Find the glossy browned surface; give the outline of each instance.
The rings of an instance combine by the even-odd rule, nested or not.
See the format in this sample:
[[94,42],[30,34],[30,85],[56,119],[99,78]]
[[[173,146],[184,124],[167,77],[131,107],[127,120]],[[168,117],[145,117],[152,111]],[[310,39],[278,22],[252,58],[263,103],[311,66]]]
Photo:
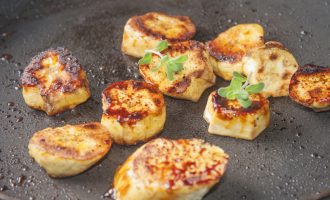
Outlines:
[[[170,191],[174,191],[186,186],[200,186],[210,184],[212,185],[220,180],[224,172],[229,156],[220,151],[218,147],[214,147],[202,140],[194,139],[188,139],[170,140],[162,138],[158,138],[147,143],[127,160],[132,163],[132,172],[136,175],[137,181],[141,179],[159,184],[159,187]],[[131,186],[128,185],[120,188],[123,193]],[[119,176],[124,175],[127,171],[118,170]],[[124,163],[123,167],[127,167]]]
[[[229,100],[226,98],[220,96],[217,92],[214,92],[210,95],[212,95],[213,108],[217,113],[220,118],[227,119],[231,119],[243,115],[256,113],[258,111],[262,108],[266,114],[267,110],[268,112],[269,101],[264,97],[260,94],[250,95],[250,98],[252,102],[251,106],[247,108],[243,108],[237,101],[238,100]],[[264,109],[265,105],[268,109]]]
[[[53,92],[58,91],[65,93],[74,91],[78,87],[84,86],[88,86],[88,82],[85,78],[85,74],[82,67],[77,60],[67,49],[59,47],[55,49],[49,49],[43,52],[32,58],[31,62],[25,69],[22,76],[21,80],[22,86],[38,86],[40,90],[42,95],[46,95]],[[36,73],[43,68],[50,67],[43,63],[43,61],[48,58],[51,58],[60,64],[59,69],[61,71],[65,70],[70,78],[67,80],[55,79],[49,87],[46,89],[44,85],[47,77],[41,76]]]
[[[132,87],[133,91],[127,92],[128,96],[133,95],[133,93],[139,90],[146,90],[150,95],[153,102],[156,106],[158,108],[155,114],[160,113],[164,105],[164,99],[162,93],[156,88],[152,85],[145,82],[139,81],[129,80],[127,81],[122,81],[114,83],[110,85],[104,90],[102,94],[102,98],[108,103],[108,107],[103,113],[110,117],[116,118],[118,122],[123,123],[127,123],[131,125],[142,119],[151,113],[151,112],[147,105],[139,105],[135,111],[130,111],[126,109],[126,108],[122,106],[123,104],[128,105],[130,104],[130,100],[126,99],[123,101],[117,96],[111,94],[111,89],[117,89],[126,91],[130,87]],[[140,106],[145,106],[144,108]],[[139,104],[139,102],[136,103]]]
[[[319,66],[311,64],[306,64],[306,65],[299,67],[292,77],[289,87],[289,94],[292,99],[297,102],[308,107],[309,106],[314,103],[318,103],[326,105],[330,103],[330,67]],[[309,94],[309,97],[301,95],[298,89],[298,85],[303,90]],[[322,83],[317,85],[316,83]]]
[[[206,62],[207,58],[206,58],[204,53],[205,49],[205,45],[202,43],[197,41],[191,40],[188,41],[180,42],[172,44],[162,53],[167,54],[173,57],[183,54],[189,51],[193,51],[196,52],[195,57],[190,59],[195,60],[196,60],[200,63],[201,61],[200,68],[193,72],[186,75],[185,76],[182,80],[176,81],[171,85],[167,88],[167,92],[171,94],[180,94],[185,92],[190,85],[192,77],[193,78],[199,78],[203,75],[204,71],[204,68],[203,70],[205,64],[201,62]],[[151,66],[143,64],[145,65],[139,65],[139,68],[142,74],[147,74],[148,71],[150,71],[150,67]],[[150,77],[144,76],[144,77],[147,81],[152,83],[156,85],[157,86],[158,84],[154,82],[152,77]]]
[[131,18],[130,25],[136,29],[142,32],[146,35],[151,36],[157,39],[168,40],[166,41],[172,42],[176,42],[188,40],[192,38],[195,35],[196,31],[195,25],[192,22],[189,17],[185,16],[169,16],[175,18],[188,25],[184,26],[180,26],[180,28],[185,29],[180,33],[175,34],[175,37],[171,37],[164,35],[164,33],[154,30],[146,25],[145,21],[149,20],[152,21],[157,20],[157,14],[168,16],[167,14],[156,12],[149,12],[144,15],[140,16],[134,16]]
[[[78,128],[78,134],[75,138],[70,135],[65,140],[65,132],[56,128],[48,128],[40,131],[34,134],[29,143],[33,148],[37,148],[51,155],[56,156],[67,159],[75,159],[83,161],[84,160],[93,159],[98,156],[103,156],[110,148],[112,144],[112,141],[109,134],[107,129],[99,123],[93,122],[91,123],[76,125]],[[82,142],[89,142],[89,140],[99,144],[92,149],[79,149],[83,146],[77,146],[71,145],[75,143],[81,145]]]

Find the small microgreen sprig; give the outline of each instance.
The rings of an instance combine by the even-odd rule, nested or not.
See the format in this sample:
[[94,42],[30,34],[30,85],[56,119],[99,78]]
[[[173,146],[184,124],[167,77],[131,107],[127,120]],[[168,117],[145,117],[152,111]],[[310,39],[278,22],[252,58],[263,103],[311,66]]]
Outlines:
[[164,65],[165,65],[165,69],[167,77],[170,80],[174,80],[174,74],[179,71],[183,70],[183,64],[186,60],[187,62],[188,57],[187,55],[183,55],[172,58],[167,55],[163,55],[161,52],[167,49],[168,45],[167,41],[161,40],[163,41],[159,42],[155,49],[145,51],[145,55],[138,62],[138,64],[148,64],[151,62],[152,58],[152,54],[158,55],[160,57],[160,61],[157,65],[157,66],[151,69],[154,72],[158,70]]
[[233,76],[229,86],[220,88],[218,90],[218,94],[223,97],[228,99],[231,100],[237,99],[237,100],[244,108],[248,108],[252,103],[252,102],[249,97],[250,94],[254,94],[258,93],[263,89],[265,85],[261,82],[256,84],[251,85],[250,86],[246,77],[234,71]]

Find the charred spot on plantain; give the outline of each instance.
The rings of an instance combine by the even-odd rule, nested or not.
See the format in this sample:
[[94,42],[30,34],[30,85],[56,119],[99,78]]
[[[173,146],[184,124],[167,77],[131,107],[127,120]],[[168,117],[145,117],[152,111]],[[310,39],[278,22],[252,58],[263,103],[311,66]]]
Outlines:
[[278,57],[279,56],[275,53],[271,53],[269,57],[270,60],[275,61]]
[[288,50],[282,43],[274,41],[269,41],[265,43],[265,47],[268,48],[277,48],[288,51]]
[[289,72],[285,72],[282,77],[282,79],[286,80],[291,78],[291,75],[293,75]]
[[325,72],[330,73],[330,67],[319,66],[317,65],[311,64],[307,64],[305,65],[301,67],[300,66],[296,73],[297,74],[309,74]]
[[174,85],[167,89],[167,92],[173,94],[180,94],[185,92],[189,86],[191,82],[191,78],[190,77],[186,77],[181,81],[174,84]]
[[205,50],[205,45],[202,43],[194,40],[191,40],[182,42],[176,43],[174,43],[167,48],[164,52],[164,53],[168,53],[168,52],[173,56],[172,54],[175,52],[176,53],[185,53],[185,52],[197,49]]
[[95,130],[99,128],[99,125],[98,125],[94,123],[86,123],[88,124],[83,124],[82,127],[87,129],[91,129]]
[[225,49],[219,49],[216,44],[213,44],[216,42],[211,41],[207,43],[207,47],[211,56],[215,58],[219,61],[233,63],[235,63],[241,60],[244,53],[242,52],[231,52]]

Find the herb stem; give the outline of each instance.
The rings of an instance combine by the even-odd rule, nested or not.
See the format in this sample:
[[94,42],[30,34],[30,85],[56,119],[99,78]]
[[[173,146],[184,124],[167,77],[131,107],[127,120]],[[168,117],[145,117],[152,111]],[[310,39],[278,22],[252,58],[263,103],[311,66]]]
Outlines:
[[247,77],[247,78],[246,82],[242,85],[242,89],[245,89],[249,84],[249,80],[252,73],[251,71]]
[[161,58],[163,58],[163,55],[161,53],[154,50],[145,50],[146,53],[152,53],[157,55]]

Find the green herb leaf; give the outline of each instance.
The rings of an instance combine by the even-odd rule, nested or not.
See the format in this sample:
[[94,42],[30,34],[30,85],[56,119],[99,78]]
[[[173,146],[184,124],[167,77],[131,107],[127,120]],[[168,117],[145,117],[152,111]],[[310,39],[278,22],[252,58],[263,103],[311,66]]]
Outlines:
[[259,93],[264,87],[266,85],[262,82],[257,84],[252,85],[248,85],[245,89],[249,94],[254,94]]
[[227,98],[227,95],[230,90],[231,89],[227,87],[225,88],[219,88],[218,90],[218,94],[222,97]]
[[236,95],[237,99],[241,99],[245,100],[249,99],[249,95],[248,92],[242,89],[238,91],[237,90]]
[[234,73],[233,71],[233,78],[234,78],[238,79],[242,84],[244,82],[248,79],[246,77],[235,71]]
[[143,58],[141,58],[138,62],[138,64],[149,64],[151,61],[152,57],[152,53],[146,53]]
[[139,60],[138,64],[148,64],[151,62],[152,58],[152,52],[160,57],[162,57],[160,58],[158,65],[150,70],[155,71],[159,70],[164,64],[166,68],[165,70],[167,75],[168,80],[173,80],[174,78],[174,74],[179,71],[183,70],[183,63],[188,60],[188,56],[186,55],[179,56],[172,58],[171,58],[167,55],[162,55],[161,52],[162,51],[168,48],[168,44],[167,41],[163,40],[164,41],[159,42],[155,49],[154,50],[150,50],[145,54],[143,58]]
[[170,69],[171,68],[167,66],[166,69],[166,74],[168,79],[172,81],[173,79],[174,81],[174,72]]
[[169,56],[167,55],[166,55],[160,59],[160,61],[155,68],[152,68],[153,73],[154,72],[160,69],[161,66],[169,60]]
[[167,41],[163,40],[159,42],[155,49],[156,51],[161,52],[166,49],[168,48],[168,44]]
[[229,87],[233,90],[237,90],[241,89],[242,85],[242,82],[239,78],[233,77],[230,83]]
[[247,108],[251,106],[252,102],[249,97],[249,94],[253,94],[258,93],[264,88],[264,83],[260,83],[252,85],[248,85],[247,80],[247,78],[236,72],[233,72],[233,77],[231,81],[229,86],[220,88],[217,91],[220,96],[226,98],[230,100],[235,100],[236,98],[239,103],[240,103],[242,107]]
[[230,100],[232,100],[236,99],[236,95],[234,90],[229,90],[227,94],[227,97],[226,98]]
[[183,64],[181,63],[174,63],[168,62],[167,66],[171,71],[176,72],[181,71],[183,68]]
[[168,61],[170,62],[181,63],[183,63],[188,60],[188,56],[186,55],[181,55],[183,56],[178,56],[174,58],[172,58]]
[[248,108],[252,103],[253,102],[249,99],[246,99],[246,100],[238,98],[239,99],[237,99],[240,104],[245,108]]

